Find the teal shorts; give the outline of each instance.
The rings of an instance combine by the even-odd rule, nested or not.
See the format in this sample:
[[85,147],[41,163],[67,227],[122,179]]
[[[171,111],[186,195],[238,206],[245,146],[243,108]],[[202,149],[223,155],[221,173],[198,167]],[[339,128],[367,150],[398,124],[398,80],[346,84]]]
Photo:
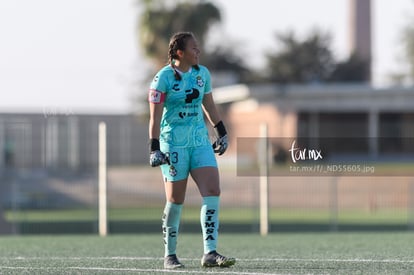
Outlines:
[[211,145],[209,144],[203,146],[183,148],[179,147],[174,147],[168,144],[161,144],[161,151],[168,154],[170,161],[170,165],[166,164],[160,166],[165,181],[177,181],[182,180],[188,178],[190,171],[197,168],[206,167],[217,167],[217,163],[215,155]]

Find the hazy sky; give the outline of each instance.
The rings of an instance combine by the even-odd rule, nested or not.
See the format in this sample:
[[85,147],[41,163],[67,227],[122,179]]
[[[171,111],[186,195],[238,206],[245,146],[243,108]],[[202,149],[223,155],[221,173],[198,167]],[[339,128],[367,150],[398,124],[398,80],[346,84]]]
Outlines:
[[[129,109],[133,83],[137,78],[141,78],[148,70],[144,59],[139,51],[135,34],[136,21],[139,12],[133,0],[0,0],[0,110],[32,110],[58,112],[124,111]],[[214,0],[216,4],[222,8],[223,21],[220,27],[215,27],[211,42],[238,43],[236,50],[245,55],[245,62],[259,69],[263,64],[263,53],[276,47],[274,33],[294,30],[301,38],[315,27],[332,33],[332,47],[337,57],[341,59],[348,55],[348,0],[258,0],[252,1],[230,0]],[[402,29],[414,15],[414,0],[372,0],[373,6],[374,80],[377,84],[387,83],[387,74],[403,66],[402,50],[399,37]]]

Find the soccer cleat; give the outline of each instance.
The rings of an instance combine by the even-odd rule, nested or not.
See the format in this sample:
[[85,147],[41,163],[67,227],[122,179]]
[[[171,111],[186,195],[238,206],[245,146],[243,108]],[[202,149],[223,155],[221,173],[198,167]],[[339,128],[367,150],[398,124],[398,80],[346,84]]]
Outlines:
[[213,251],[206,254],[204,254],[201,260],[201,265],[204,267],[229,267],[235,264],[236,260],[235,258],[231,258],[227,257],[221,255],[215,251]]
[[178,259],[176,255],[175,254],[173,255],[169,255],[164,258],[164,268],[166,269],[170,269],[183,268],[184,266]]

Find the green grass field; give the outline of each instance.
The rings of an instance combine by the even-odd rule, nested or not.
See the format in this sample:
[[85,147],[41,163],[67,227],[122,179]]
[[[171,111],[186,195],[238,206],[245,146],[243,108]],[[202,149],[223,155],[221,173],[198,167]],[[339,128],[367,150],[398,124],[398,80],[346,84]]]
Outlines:
[[202,248],[201,236],[197,234],[181,234],[178,245],[179,257],[186,266],[184,269],[169,271],[162,268],[163,261],[162,257],[163,251],[161,234],[137,235],[114,235],[103,238],[90,235],[50,236],[18,236],[0,237],[0,274],[176,274],[240,274],[248,275],[271,274],[412,274],[414,267],[414,233],[374,233],[308,233],[296,234],[290,233],[274,234],[264,237],[252,234],[220,234],[219,251],[237,258],[237,264],[230,268],[203,269],[199,264]]
[[[348,231],[398,231],[409,230],[413,228],[412,215],[407,209],[390,208],[371,211],[360,209],[339,211],[336,215],[328,210],[318,209],[270,209],[269,215],[270,231],[275,232],[311,232]],[[6,211],[5,216],[7,221],[15,225],[15,232],[22,234],[92,234],[97,232],[97,209],[59,209],[57,210],[30,210]],[[160,228],[162,207],[147,207],[143,208],[108,209],[109,229],[111,233],[128,233],[132,234],[157,232]],[[246,233],[259,232],[259,210],[250,208],[227,208],[222,209],[220,215],[223,226],[222,233]],[[200,232],[199,215],[199,207],[184,207],[182,220],[182,228],[184,233],[196,233]]]
[[[9,210],[5,212],[5,217],[7,221],[12,222],[48,222],[71,221],[93,221],[97,219],[97,209],[68,209],[46,210],[31,210],[19,210],[15,211]],[[407,223],[408,214],[406,209],[390,209],[382,209],[371,212],[362,209],[350,210],[343,210],[339,212],[337,217],[339,222],[365,224],[376,223],[381,222],[386,224]],[[269,218],[270,222],[307,222],[311,223],[316,222],[329,222],[331,213],[327,210],[323,209],[269,209]],[[115,221],[160,221],[160,216],[164,207],[158,207],[128,208],[116,208],[108,209],[108,219]],[[223,221],[235,223],[251,223],[258,220],[258,209],[246,208],[231,208],[227,207],[220,210],[220,217]],[[195,222],[199,221],[200,210],[199,207],[185,207],[183,213],[182,221]]]

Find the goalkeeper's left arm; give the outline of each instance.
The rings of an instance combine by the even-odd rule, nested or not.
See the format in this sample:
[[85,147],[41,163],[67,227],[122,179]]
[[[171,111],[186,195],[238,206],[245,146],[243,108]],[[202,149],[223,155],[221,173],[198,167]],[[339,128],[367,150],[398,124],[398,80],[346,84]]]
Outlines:
[[203,108],[206,115],[208,119],[214,128],[216,133],[218,137],[216,141],[212,145],[215,153],[221,155],[227,150],[228,146],[228,141],[227,132],[223,122],[222,121],[217,109],[215,103],[213,99],[212,93],[204,94],[203,103]]

